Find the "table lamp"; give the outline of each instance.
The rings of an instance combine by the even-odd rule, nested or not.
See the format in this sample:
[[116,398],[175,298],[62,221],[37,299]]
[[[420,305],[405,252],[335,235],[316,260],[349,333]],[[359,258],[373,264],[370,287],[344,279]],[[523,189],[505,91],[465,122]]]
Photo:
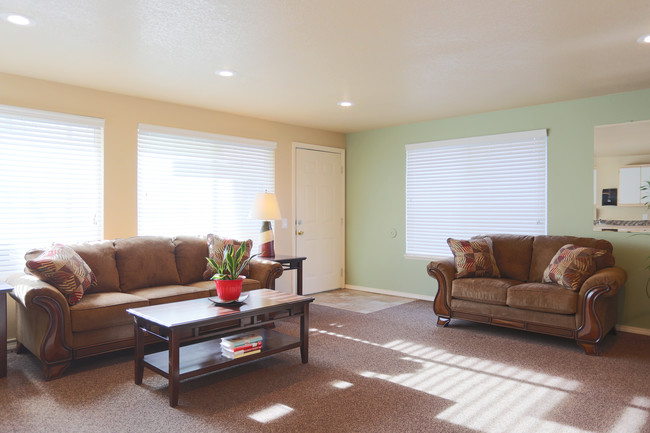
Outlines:
[[271,220],[276,220],[281,219],[281,216],[277,199],[274,193],[265,192],[256,194],[249,217],[256,219],[263,220],[260,236],[261,252],[259,257],[275,257],[274,244],[274,238],[272,228]]

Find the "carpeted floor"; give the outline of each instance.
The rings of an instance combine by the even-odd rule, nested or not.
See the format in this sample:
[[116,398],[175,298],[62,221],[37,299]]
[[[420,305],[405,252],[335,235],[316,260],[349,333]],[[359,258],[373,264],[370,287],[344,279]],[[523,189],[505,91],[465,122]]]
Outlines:
[[[298,349],[182,383],[178,408],[168,407],[167,381],[146,369],[143,386],[134,385],[132,351],[127,351],[73,364],[62,379],[44,382],[39,364],[32,355],[10,353],[8,377],[0,380],[0,432],[9,432],[381,432],[622,432],[627,433],[650,432],[650,338],[624,333],[608,337],[602,357],[585,356],[573,341],[453,320],[449,328],[436,328],[431,302],[415,301],[366,314],[314,304],[311,310],[310,363],[302,365]],[[298,321],[278,322],[278,329],[298,336]]]

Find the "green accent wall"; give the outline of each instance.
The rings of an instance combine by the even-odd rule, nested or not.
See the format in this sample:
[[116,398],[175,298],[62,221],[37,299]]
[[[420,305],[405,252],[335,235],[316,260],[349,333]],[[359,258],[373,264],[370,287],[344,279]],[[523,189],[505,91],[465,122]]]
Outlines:
[[[617,263],[628,272],[628,281],[619,296],[619,324],[650,329],[650,300],[645,294],[645,285],[650,273],[644,269],[646,259],[650,253],[650,237],[614,232],[594,232],[592,228],[593,208],[593,148],[594,126],[650,119],[650,89],[638,91],[417,123],[348,134],[346,140],[346,284],[355,286],[434,297],[438,284],[426,274],[426,260],[405,259],[405,144],[546,128],[548,133],[548,233],[552,235],[571,235],[603,238],[612,242]],[[397,231],[397,237],[391,237],[391,228]]]

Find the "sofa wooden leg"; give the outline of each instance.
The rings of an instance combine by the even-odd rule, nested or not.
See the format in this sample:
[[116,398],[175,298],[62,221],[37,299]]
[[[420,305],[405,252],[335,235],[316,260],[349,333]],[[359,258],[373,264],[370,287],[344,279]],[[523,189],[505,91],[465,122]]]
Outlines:
[[64,372],[71,363],[70,361],[65,363],[57,364],[50,365],[44,364],[44,371],[45,379],[49,381],[50,380],[58,379],[62,376]]
[[437,322],[437,326],[442,327],[446,327],[450,322],[450,318],[446,317],[438,316]]
[[583,349],[587,355],[598,356],[599,354],[598,346],[597,344],[584,342],[577,341],[578,345],[583,348]]

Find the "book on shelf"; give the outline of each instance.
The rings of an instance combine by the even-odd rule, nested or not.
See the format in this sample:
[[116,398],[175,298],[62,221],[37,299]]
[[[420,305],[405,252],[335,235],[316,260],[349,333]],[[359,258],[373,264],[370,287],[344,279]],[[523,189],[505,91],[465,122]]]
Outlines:
[[262,336],[258,333],[249,333],[247,334],[240,334],[222,338],[221,343],[222,347],[235,347],[262,341]]
[[254,343],[245,344],[233,347],[222,345],[222,350],[233,352],[237,352],[241,351],[257,349],[257,348],[261,348],[262,344],[262,341],[252,342]]
[[222,350],[222,354],[223,356],[231,359],[235,359],[262,352],[261,351],[261,347],[257,347],[259,348],[254,348],[250,350],[245,350],[233,352],[233,351]]

